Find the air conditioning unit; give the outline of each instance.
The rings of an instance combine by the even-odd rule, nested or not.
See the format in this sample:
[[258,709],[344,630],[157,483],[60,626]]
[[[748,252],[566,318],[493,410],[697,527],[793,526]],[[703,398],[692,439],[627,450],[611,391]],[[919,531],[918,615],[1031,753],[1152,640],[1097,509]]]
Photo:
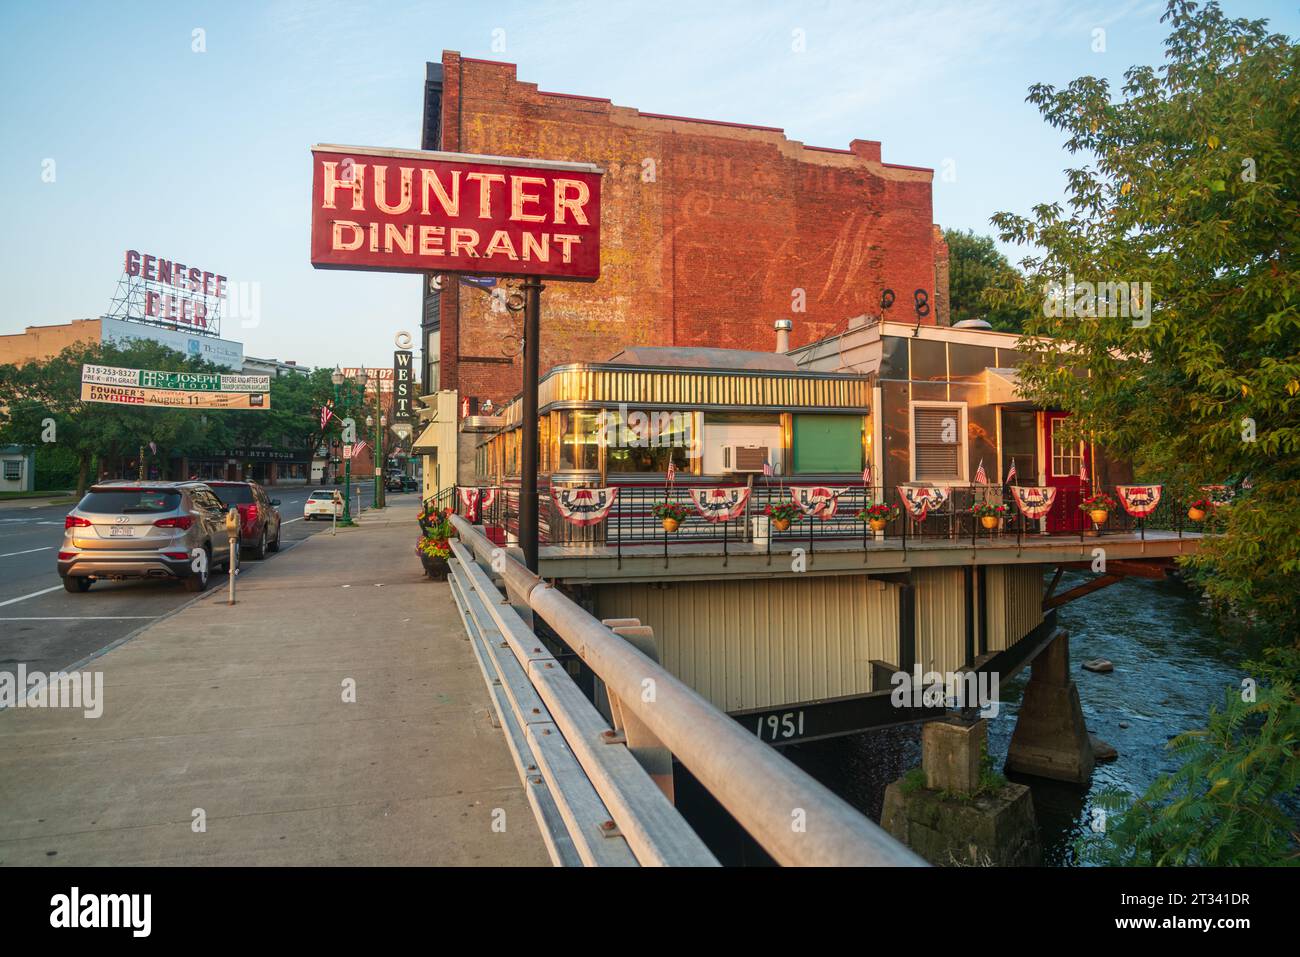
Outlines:
[[761,473],[769,460],[769,448],[765,446],[745,445],[728,445],[723,447],[723,471],[734,473]]

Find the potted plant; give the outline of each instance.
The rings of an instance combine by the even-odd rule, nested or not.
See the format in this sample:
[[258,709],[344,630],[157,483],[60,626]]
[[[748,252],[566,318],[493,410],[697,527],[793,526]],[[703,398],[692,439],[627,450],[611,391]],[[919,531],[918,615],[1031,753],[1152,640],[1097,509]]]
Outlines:
[[778,531],[784,531],[788,530],[792,522],[802,514],[798,506],[791,502],[785,502],[767,506],[765,512],[771,522],[774,529]]
[[426,535],[419,540],[416,551],[420,557],[427,576],[432,580],[439,581],[445,581],[449,572],[448,559],[451,553],[448,541],[444,538],[437,538]]
[[689,514],[689,509],[681,504],[666,501],[655,504],[652,510],[654,517],[660,520],[665,531],[674,533]]
[[450,512],[444,513],[428,502],[421,509],[418,519],[423,534],[417,545],[416,551],[420,558],[429,578],[439,581],[445,580],[449,571],[448,559],[450,555],[449,539],[455,536],[455,531],[449,517]]
[[1116,507],[1115,501],[1109,496],[1102,492],[1094,492],[1083,497],[1078,507],[1080,510],[1088,513],[1091,521],[1098,527],[1107,521],[1109,513]]
[[972,506],[971,514],[979,518],[982,525],[985,529],[992,530],[998,528],[1001,522],[1007,514],[1007,506],[999,502],[981,502]]
[[1211,510],[1215,507],[1215,503],[1209,499],[1205,498],[1192,502],[1188,510],[1188,518],[1197,523],[1204,521]]
[[428,536],[433,525],[445,521],[450,529],[450,521],[430,500],[423,503],[417,516],[417,520],[423,533]]
[[883,503],[879,503],[870,506],[858,512],[856,516],[856,520],[867,522],[872,531],[880,532],[884,530],[888,522],[896,518],[900,510],[895,506]]

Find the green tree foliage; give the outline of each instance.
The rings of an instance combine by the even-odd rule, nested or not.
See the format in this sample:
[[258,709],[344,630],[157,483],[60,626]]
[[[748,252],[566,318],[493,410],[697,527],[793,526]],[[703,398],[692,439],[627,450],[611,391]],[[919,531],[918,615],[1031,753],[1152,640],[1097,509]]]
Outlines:
[[172,455],[189,456],[236,447],[315,448],[320,440],[319,410],[332,391],[327,370],[276,377],[271,380],[271,408],[267,410],[205,410],[118,406],[80,401],[81,366],[86,363],[165,371],[212,372],[225,371],[197,357],[189,357],[156,343],[140,339],[127,345],[96,343],[75,345],[50,359],[0,367],[0,442],[44,446],[48,420],[53,420],[56,447],[77,461],[79,495],[95,476],[91,474],[91,462],[135,458],[140,448],[152,441],[158,448],[153,460],[165,463]]
[[1014,296],[1024,279],[997,248],[993,239],[973,232],[950,229],[943,232],[949,251],[950,322],[985,318],[997,331],[1020,332],[1031,311]]
[[1098,795],[1095,806],[1117,814],[1112,823],[1080,842],[1080,857],[1087,862],[1121,866],[1203,865],[1300,865],[1300,828],[1294,819],[1300,786],[1300,763],[1295,752],[1300,741],[1300,708],[1296,708],[1294,676],[1300,668],[1300,658],[1293,649],[1274,648],[1268,651],[1266,660],[1247,666],[1267,682],[1251,696],[1240,689],[1226,689],[1223,707],[1211,710],[1206,728],[1185,733],[1170,741],[1170,750],[1183,762],[1176,773],[1159,778],[1140,799],[1112,787]]
[[0,366],[0,435],[5,442],[42,445],[48,420],[53,419],[55,445],[76,455],[78,466],[78,493],[83,493],[89,479],[92,459],[134,457],[141,446],[154,441],[161,459],[173,451],[184,453],[201,447],[207,435],[202,420],[191,411],[170,409],[121,407],[97,403],[83,403],[80,398],[81,364],[100,364],[171,371],[215,371],[207,362],[188,357],[154,342],[137,341],[125,346],[103,343],[73,345],[49,360]]
[[[1294,620],[1300,613],[1300,318],[1300,196],[1300,46],[1267,31],[1265,21],[1227,20],[1217,7],[1173,1],[1165,17],[1172,25],[1164,68],[1132,67],[1117,100],[1104,80],[1085,76],[1061,90],[1035,85],[1028,96],[1050,123],[1068,134],[1066,149],[1090,160],[1067,172],[1069,212],[1057,204],[1038,206],[1030,218],[1001,212],[994,217],[1004,240],[1037,245],[1043,252],[1024,261],[1030,277],[1019,300],[1037,308],[1024,330],[1030,361],[1021,376],[1034,398],[1075,413],[1076,424],[1107,447],[1133,458],[1142,471],[1192,491],[1196,484],[1249,475],[1255,491],[1229,510],[1225,536],[1206,545],[1198,561],[1211,594]],[[1138,311],[1132,297],[1110,296],[1115,310],[1080,287],[1073,311],[1126,311],[1130,314],[1092,318],[1063,314],[1043,297],[1049,282],[1065,287],[1074,282],[1138,284]],[[1059,357],[1064,350],[1088,378],[1071,375]]]
[[[1300,46],[1268,30],[1266,21],[1226,18],[1218,6],[1172,0],[1163,18],[1170,26],[1163,67],[1131,67],[1116,97],[1105,80],[1083,76],[1062,89],[1036,84],[1028,96],[1082,162],[1067,172],[1067,203],[1037,205],[1029,217],[1003,212],[993,217],[1002,239],[1037,249],[1022,262],[1027,284],[1007,297],[1034,310],[1024,329],[1022,382],[1035,401],[1072,412],[1077,429],[1134,461],[1140,472],[1186,495],[1203,483],[1250,477],[1253,489],[1222,511],[1223,535],[1204,540],[1188,567],[1211,596],[1269,629],[1293,669],[1300,590],[1300,282],[1299,268]],[[1212,714],[1208,730],[1186,737],[1178,747],[1187,763],[1173,779],[1163,779],[1125,813],[1110,837],[1139,863],[1275,861],[1295,852],[1295,833],[1284,829],[1277,813],[1296,781],[1294,676],[1272,670],[1269,685],[1250,708],[1239,700]]]

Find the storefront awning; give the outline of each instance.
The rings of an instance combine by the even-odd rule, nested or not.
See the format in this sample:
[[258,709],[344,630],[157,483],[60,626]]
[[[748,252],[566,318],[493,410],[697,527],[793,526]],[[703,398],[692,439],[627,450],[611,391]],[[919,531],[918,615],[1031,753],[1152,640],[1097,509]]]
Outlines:
[[435,431],[439,423],[435,422],[431,422],[424,429],[412,444],[411,448],[413,453],[418,454],[428,454],[436,451],[437,447]]
[[1037,407],[1033,403],[1025,399],[1021,393],[1021,384],[1018,370],[1011,368],[1000,368],[988,367],[984,370],[988,404],[1020,409],[1032,409]]

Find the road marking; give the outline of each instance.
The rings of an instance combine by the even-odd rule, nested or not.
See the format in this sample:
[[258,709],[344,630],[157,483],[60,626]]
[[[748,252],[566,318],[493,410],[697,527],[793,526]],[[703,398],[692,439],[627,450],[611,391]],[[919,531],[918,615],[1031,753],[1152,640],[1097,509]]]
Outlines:
[[0,558],[12,557],[47,550],[51,550],[54,546],[47,546],[45,547],[37,548],[5,554],[0,554]]
[[55,591],[62,589],[64,585],[59,585],[26,595],[0,602],[0,607],[2,607],[46,594]]
[[0,621],[53,621],[84,620],[155,620],[161,616],[49,616],[47,617],[0,617]]
[[295,522],[302,521],[304,517],[300,517],[290,520],[282,521],[282,524],[291,524]]

